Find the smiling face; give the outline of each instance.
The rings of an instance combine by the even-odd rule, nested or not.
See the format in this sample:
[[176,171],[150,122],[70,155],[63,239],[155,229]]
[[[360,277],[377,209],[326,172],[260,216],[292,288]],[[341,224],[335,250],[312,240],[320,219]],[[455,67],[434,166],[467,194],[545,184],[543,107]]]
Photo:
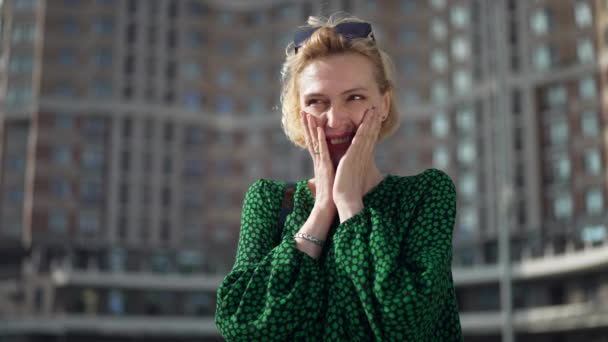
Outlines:
[[388,112],[390,104],[390,92],[381,93],[374,74],[372,63],[364,56],[352,53],[348,53],[321,58],[312,62],[305,67],[300,74],[297,81],[299,96],[300,108],[316,117],[318,125],[323,127],[332,161],[336,167],[339,161],[346,152],[358,127],[361,123],[366,110],[372,107],[376,107],[379,113],[384,115]]

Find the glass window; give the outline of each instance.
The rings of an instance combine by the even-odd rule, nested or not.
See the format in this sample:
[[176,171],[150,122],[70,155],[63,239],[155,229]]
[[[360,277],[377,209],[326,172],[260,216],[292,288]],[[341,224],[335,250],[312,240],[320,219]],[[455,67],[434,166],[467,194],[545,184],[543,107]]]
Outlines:
[[586,193],[586,203],[587,213],[591,215],[602,214],[604,205],[602,189],[598,187],[599,188],[595,188],[589,189]]
[[450,17],[452,25],[455,27],[459,28],[463,28],[467,26],[469,22],[469,13],[468,11],[464,6],[460,5],[454,5],[451,9]]
[[466,141],[461,141],[458,145],[458,158],[459,162],[464,164],[468,164],[472,163],[475,159],[476,155],[476,151],[474,143],[470,140],[464,140]]
[[217,112],[222,113],[232,113],[234,110],[234,105],[233,101],[230,97],[224,96],[220,96],[218,100],[216,108]]
[[417,38],[417,34],[415,30],[414,29],[409,27],[405,27],[400,30],[400,35],[399,35],[401,43],[406,44],[410,44],[415,42]]
[[110,67],[112,64],[112,52],[110,49],[106,48],[99,48],[94,54],[93,58],[95,66],[101,68],[106,67]]
[[53,162],[58,165],[68,165],[72,162],[71,150],[70,146],[64,146],[66,145],[62,146],[57,146],[54,148],[53,155]]
[[597,113],[593,111],[586,111],[582,113],[581,120],[581,129],[583,136],[590,137],[595,137],[599,135],[599,125]]
[[[101,117],[88,117],[84,119],[83,126],[83,133],[88,137],[97,137],[101,136],[105,133],[106,127],[106,120]],[[99,145],[94,148],[103,150],[103,145]]]
[[74,66],[76,63],[76,58],[74,50],[70,48],[64,48],[60,50],[59,55],[59,63],[65,66]]
[[[31,9],[35,8],[39,0],[13,0],[13,8],[16,9],[20,10]],[[0,6],[2,3],[2,1],[0,1]]]
[[543,8],[539,8],[534,11],[531,15],[530,20],[530,24],[533,32],[539,35],[545,34],[548,32],[550,24],[549,14],[547,10]]
[[79,31],[79,26],[75,17],[69,16],[62,19],[62,30],[64,34],[69,35],[73,35],[78,33]]
[[111,34],[113,31],[113,22],[111,18],[99,18],[94,21],[93,28],[95,33],[100,35]]
[[91,179],[87,179],[89,180],[85,180],[81,183],[80,190],[80,196],[82,201],[89,203],[96,203],[102,200],[103,196],[103,183],[99,180]]
[[418,66],[414,57],[410,56],[406,56],[401,59],[401,68],[406,75],[410,75],[416,73],[418,69]]
[[217,76],[217,80],[218,84],[222,87],[229,87],[233,82],[233,75],[231,71],[227,69],[222,69]]
[[11,73],[30,72],[33,70],[33,58],[30,56],[20,55],[14,54],[11,55],[9,64],[8,68]]
[[601,155],[599,149],[595,148],[586,148],[584,154],[585,169],[588,175],[600,175],[602,170]]
[[460,216],[460,226],[461,230],[470,233],[475,233],[478,229],[478,217],[476,208],[467,206],[462,208],[462,212]]
[[182,77],[187,80],[197,80],[201,78],[202,76],[202,67],[200,63],[196,62],[187,62],[183,64],[182,63],[181,71]]
[[405,103],[410,105],[417,104],[420,102],[420,97],[417,90],[415,89],[410,88],[404,90],[404,101]]
[[571,195],[568,193],[563,193],[558,195],[555,199],[554,204],[554,214],[557,219],[568,218],[572,216],[573,206]]
[[555,180],[561,182],[565,182],[569,181],[571,173],[571,165],[570,160],[566,154],[561,154],[554,162],[554,176]]
[[446,57],[445,53],[441,50],[435,50],[432,52],[431,59],[431,65],[434,70],[438,72],[443,72],[447,69],[448,63],[447,57]]
[[574,6],[574,11],[575,19],[577,26],[581,28],[591,26],[593,18],[591,9],[589,3],[586,1],[578,1]]
[[74,125],[74,121],[72,116],[67,114],[57,114],[55,117],[55,122],[54,126],[59,129],[72,129]]
[[110,314],[117,315],[124,314],[125,310],[125,301],[124,294],[121,290],[115,289],[111,289],[108,293],[108,309]]
[[83,148],[82,155],[81,163],[82,167],[86,170],[98,170],[104,168],[104,161],[105,157],[104,152],[102,147],[98,145],[88,145]]
[[463,61],[467,60],[470,56],[470,48],[469,41],[463,37],[455,37],[452,41],[451,50],[452,48],[452,56],[457,60]]
[[229,26],[233,24],[234,22],[234,17],[233,13],[226,11],[219,13],[219,15],[217,17],[218,20],[221,25],[225,26]]
[[268,109],[266,109],[265,101],[262,99],[256,98],[249,100],[248,107],[248,112],[251,114],[259,114],[264,112]]
[[465,173],[460,176],[459,182],[459,191],[467,198],[474,198],[477,194],[477,183],[474,174],[470,173]]
[[254,40],[250,42],[249,41],[247,48],[247,53],[251,56],[257,57],[263,55],[264,51],[264,47],[262,41],[258,40]]
[[108,257],[109,259],[109,269],[112,271],[121,271],[125,270],[126,262],[126,253],[123,249],[115,247],[111,247]]
[[112,93],[112,89],[110,83],[106,81],[100,80],[98,80],[93,82],[92,88],[91,95],[96,98],[106,98],[111,97]]
[[248,75],[249,77],[249,82],[254,86],[259,86],[263,84],[265,80],[265,74],[260,70],[256,68],[251,70]]
[[431,94],[432,100],[436,103],[443,103],[447,101],[449,94],[448,89],[444,82],[440,81],[435,81],[437,82],[434,82],[431,90]]
[[579,95],[581,99],[593,99],[596,97],[596,93],[597,93],[595,80],[593,77],[589,76],[584,78],[579,81]]
[[56,178],[51,181],[51,191],[53,195],[54,196],[61,199],[65,199],[70,197],[71,193],[71,187],[70,183],[66,180],[61,178]]
[[447,34],[447,27],[443,20],[442,20],[438,18],[434,18],[431,22],[431,33],[433,37],[437,40],[442,40],[446,38]]
[[198,110],[201,108],[202,104],[202,99],[201,94],[196,91],[187,91],[183,96],[183,105],[189,109],[194,110]]
[[534,65],[536,69],[541,71],[546,70],[553,66],[556,58],[554,51],[549,45],[546,44],[539,46],[534,50],[533,61]]
[[472,110],[469,108],[465,108],[467,109],[462,109],[458,110],[456,119],[457,121],[457,126],[460,131],[470,133],[468,132],[472,132],[475,126],[474,114]]
[[186,35],[186,42],[189,47],[194,48],[198,48],[202,46],[204,38],[202,33],[198,31],[188,31]]
[[100,225],[99,218],[99,213],[97,209],[82,209],[79,214],[79,229],[81,233],[94,233],[98,231]]
[[546,99],[550,107],[565,105],[567,102],[567,92],[565,87],[561,85],[555,85],[550,87],[547,91],[546,95],[547,97]]
[[550,134],[550,140],[552,144],[557,145],[564,143],[568,140],[568,121],[564,118],[557,118],[551,122],[549,136]]
[[416,1],[418,0],[401,0],[401,10],[406,13],[411,12],[416,10]]
[[9,88],[7,92],[6,98],[7,104],[12,105],[17,105],[31,102],[32,96],[31,88],[27,87],[19,87],[14,86]]
[[185,144],[188,145],[199,145],[202,143],[203,139],[203,132],[201,128],[197,126],[189,126],[191,127],[186,127],[185,132]]
[[60,209],[55,209],[50,213],[49,220],[49,226],[51,230],[55,233],[65,233],[67,230],[68,221],[68,217],[65,211]]
[[444,8],[446,4],[446,0],[431,0],[430,2],[432,7],[439,10]]
[[581,238],[584,242],[595,243],[605,241],[607,237],[607,230],[605,225],[602,224],[598,225],[584,227],[581,233]]
[[586,38],[577,40],[577,55],[579,63],[583,64],[588,63],[594,61],[595,57],[594,47],[592,41],[588,38]]
[[167,254],[163,252],[155,252],[152,256],[151,264],[151,268],[153,272],[160,273],[166,273],[170,271],[171,265],[170,260]]
[[202,263],[202,256],[200,252],[193,250],[183,250],[177,253],[177,262],[180,273],[192,273],[200,270]]
[[35,27],[32,25],[27,25],[25,24],[21,25],[15,24],[12,29],[11,38],[12,42],[17,43],[26,42],[30,42],[34,41],[35,37]]
[[444,146],[437,146],[434,151],[433,156],[433,163],[434,167],[436,167],[440,169],[447,169],[449,165],[450,158],[449,157],[449,153],[448,149]]
[[454,89],[456,94],[460,94],[461,95],[469,92],[472,86],[471,73],[465,70],[456,70],[453,74],[453,83]]

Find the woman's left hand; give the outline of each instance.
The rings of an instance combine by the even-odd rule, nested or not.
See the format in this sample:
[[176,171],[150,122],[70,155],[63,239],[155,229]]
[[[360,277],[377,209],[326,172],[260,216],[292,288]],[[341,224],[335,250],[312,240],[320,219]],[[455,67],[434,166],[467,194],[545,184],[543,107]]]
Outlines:
[[353,216],[363,209],[363,197],[365,193],[369,168],[373,161],[374,155],[374,151],[381,125],[382,120],[380,115],[376,109],[373,107],[366,111],[351,144],[339,163],[336,172],[333,189],[333,197],[341,222]]

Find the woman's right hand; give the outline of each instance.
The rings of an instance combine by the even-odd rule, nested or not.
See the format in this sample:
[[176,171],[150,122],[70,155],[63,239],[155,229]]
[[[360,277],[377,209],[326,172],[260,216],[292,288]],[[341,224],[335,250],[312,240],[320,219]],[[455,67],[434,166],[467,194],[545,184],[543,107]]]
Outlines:
[[335,172],[333,164],[330,157],[324,131],[322,125],[318,122],[316,117],[301,110],[301,120],[304,128],[306,145],[313,160],[314,168],[315,190],[315,206],[317,210],[331,216],[331,218],[335,217],[337,210],[332,197]]

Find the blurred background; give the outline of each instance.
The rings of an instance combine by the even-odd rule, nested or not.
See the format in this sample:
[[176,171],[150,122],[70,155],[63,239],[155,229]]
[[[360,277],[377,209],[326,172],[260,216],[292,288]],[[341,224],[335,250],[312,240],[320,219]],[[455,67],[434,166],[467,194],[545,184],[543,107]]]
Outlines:
[[397,94],[403,117],[399,131],[376,150],[381,171],[411,176],[434,166],[450,174],[457,187],[458,205],[454,239],[453,270],[465,341],[608,341],[607,146],[608,142],[606,93],[608,53],[608,1],[592,0],[207,0],[0,0],[0,341],[223,341],[213,323],[217,287],[232,266],[238,242],[241,204],[246,190],[257,178],[296,180],[313,176],[308,154],[292,146],[281,131],[279,104],[280,67],[296,26],[303,24],[309,15],[328,15],[342,9],[372,22],[378,43],[392,55],[397,69]]

